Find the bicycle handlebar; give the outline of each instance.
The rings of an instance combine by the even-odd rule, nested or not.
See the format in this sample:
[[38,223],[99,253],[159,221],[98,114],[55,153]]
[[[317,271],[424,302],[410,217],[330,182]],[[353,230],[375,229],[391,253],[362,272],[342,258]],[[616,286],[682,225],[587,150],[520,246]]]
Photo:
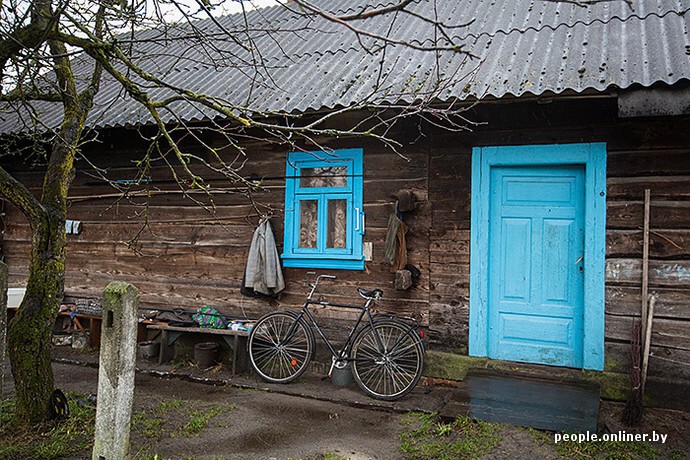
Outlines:
[[308,282],[310,274],[311,275],[316,275],[316,272],[307,272],[306,274],[307,278],[307,282],[310,287],[312,288],[308,296],[309,299],[311,299],[313,294],[315,291],[319,283],[322,278],[329,279],[334,279],[338,278],[334,275],[322,274],[317,276],[314,283],[313,284]]

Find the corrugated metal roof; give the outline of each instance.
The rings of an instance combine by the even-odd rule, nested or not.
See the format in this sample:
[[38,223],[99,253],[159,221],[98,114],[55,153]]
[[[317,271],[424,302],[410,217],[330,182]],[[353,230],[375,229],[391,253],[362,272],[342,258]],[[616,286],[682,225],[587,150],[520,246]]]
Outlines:
[[[166,31],[152,30],[139,32],[135,60],[145,70],[161,76],[172,85],[200,92],[254,112],[304,112],[372,103],[410,102],[430,97],[439,100],[516,96],[629,87],[636,84],[646,87],[662,82],[670,85],[690,78],[690,13],[690,0],[640,0],[599,2],[585,7],[571,2],[532,0],[477,0],[445,1],[417,0],[410,11],[450,26],[444,29],[474,57],[450,51],[434,52],[417,50],[401,45],[390,46],[382,53],[380,40],[361,36],[361,45],[353,32],[342,26],[305,12],[295,6],[278,6],[250,12],[247,17],[251,30],[245,30],[244,19],[238,15],[222,17],[218,22],[242,42],[242,46],[227,38],[211,20],[201,21],[195,26],[217,36],[212,52],[194,37],[173,39],[181,30]],[[151,122],[149,115],[106,76],[87,124],[96,127],[125,126]],[[434,35],[442,37],[431,23],[416,16],[397,13],[351,23],[371,34],[428,47],[434,46]],[[315,2],[324,10],[349,15],[366,9],[389,5],[395,2],[323,0]],[[188,102],[175,103],[175,115],[188,122],[216,115],[210,110]],[[38,106],[46,125],[58,125],[62,109]],[[17,115],[0,112],[0,131],[17,129]],[[87,74],[90,63],[75,61],[75,72]],[[164,97],[170,90],[150,87],[151,98]],[[436,45],[447,46],[451,43],[439,37]],[[172,111],[164,114],[172,122]]]

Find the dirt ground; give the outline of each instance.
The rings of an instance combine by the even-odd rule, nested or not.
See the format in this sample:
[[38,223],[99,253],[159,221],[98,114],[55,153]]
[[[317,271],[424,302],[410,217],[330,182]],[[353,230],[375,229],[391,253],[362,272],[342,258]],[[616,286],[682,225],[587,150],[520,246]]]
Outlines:
[[[286,394],[279,388],[267,387],[256,380],[246,379],[230,385],[216,386],[174,378],[164,378],[138,373],[136,379],[131,454],[132,458],[159,459],[375,459],[395,460],[411,458],[401,453],[400,433],[405,429],[406,412],[410,407],[403,404],[384,406],[368,404],[369,398],[360,394],[357,388],[339,388],[313,375],[286,387],[294,394]],[[552,459],[563,458],[554,447],[552,433],[543,434],[544,442],[536,442],[533,431],[505,424],[499,426],[500,442],[483,459]],[[690,457],[690,415],[674,411],[653,409],[647,411],[644,425],[637,430],[642,433],[655,431],[669,435],[669,441],[663,449],[661,457],[676,460]],[[72,393],[95,394],[97,389],[97,369],[54,362],[56,385]],[[622,404],[603,402],[599,429],[632,431],[619,425]],[[424,399],[424,389],[419,389],[416,397],[418,401]],[[89,451],[73,458],[90,458]],[[207,422],[199,427],[194,424],[205,417]],[[11,378],[7,374],[6,381],[11,388]]]

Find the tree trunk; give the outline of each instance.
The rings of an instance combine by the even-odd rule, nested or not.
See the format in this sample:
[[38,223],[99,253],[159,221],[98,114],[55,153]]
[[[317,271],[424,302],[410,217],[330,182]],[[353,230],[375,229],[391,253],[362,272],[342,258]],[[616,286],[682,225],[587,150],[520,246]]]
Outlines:
[[74,158],[83,125],[83,118],[72,112],[71,117],[66,116],[58,136],[54,140],[44,179],[43,192],[39,203],[24,186],[0,170],[0,191],[22,210],[28,219],[32,230],[32,245],[26,294],[8,329],[8,349],[16,392],[16,402],[13,423],[16,427],[36,424],[50,418],[50,404],[54,383],[50,354],[52,330],[59,311],[59,306],[64,294],[66,239],[65,225],[68,189],[74,174],[73,169]]
[[33,228],[32,249],[27,290],[19,310],[10,323],[8,337],[8,348],[16,390],[16,403],[13,423],[17,426],[32,425],[50,418],[50,403],[54,385],[50,353],[52,331],[63,294],[65,266],[65,248],[66,242],[64,220],[64,211],[52,213],[46,212],[40,224]]
[[[0,167],[0,193],[26,216],[32,229],[32,246],[26,294],[17,313],[10,324],[7,337],[8,349],[16,391],[16,404],[13,422],[17,427],[43,422],[51,416],[50,404],[54,383],[50,355],[52,329],[58,314],[64,290],[66,241],[65,226],[68,190],[74,176],[74,159],[80,143],[86,117],[92,108],[94,96],[98,91],[102,67],[100,62],[95,63],[90,82],[80,93],[71,67],[70,54],[60,30],[62,8],[53,8],[52,0],[38,0],[30,4],[31,23],[0,41],[0,75],[10,58],[17,57],[24,49],[37,47],[47,44],[53,64],[55,87],[62,100],[63,119],[57,131],[34,133],[34,139],[39,146],[49,138],[52,143],[40,200],[33,196],[27,188],[11,176],[4,168]],[[99,39],[103,35],[105,15],[111,5],[107,2],[100,6],[93,25],[95,36]]]

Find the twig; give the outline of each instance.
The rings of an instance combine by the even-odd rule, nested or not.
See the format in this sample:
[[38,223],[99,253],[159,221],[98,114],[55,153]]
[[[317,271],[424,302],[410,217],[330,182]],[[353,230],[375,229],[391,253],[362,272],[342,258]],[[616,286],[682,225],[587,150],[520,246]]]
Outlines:
[[649,303],[647,315],[648,315],[646,319],[644,318],[641,320],[646,321],[646,335],[644,339],[644,348],[642,356],[641,391],[642,395],[644,396],[647,375],[649,356],[651,344],[651,337],[654,311],[656,300],[656,296],[652,295],[649,299]]
[[641,305],[642,336],[643,340],[647,334],[646,328],[647,324],[646,320],[647,316],[648,294],[648,287],[649,281],[648,277],[649,263],[649,237],[651,193],[649,189],[645,189],[644,196],[644,211],[643,242],[642,269]]
[[[668,237],[655,230],[649,230],[650,233],[663,239],[672,245],[677,249],[680,250],[686,249],[682,246],[681,246]],[[639,227],[637,228],[644,231],[643,227]]]

